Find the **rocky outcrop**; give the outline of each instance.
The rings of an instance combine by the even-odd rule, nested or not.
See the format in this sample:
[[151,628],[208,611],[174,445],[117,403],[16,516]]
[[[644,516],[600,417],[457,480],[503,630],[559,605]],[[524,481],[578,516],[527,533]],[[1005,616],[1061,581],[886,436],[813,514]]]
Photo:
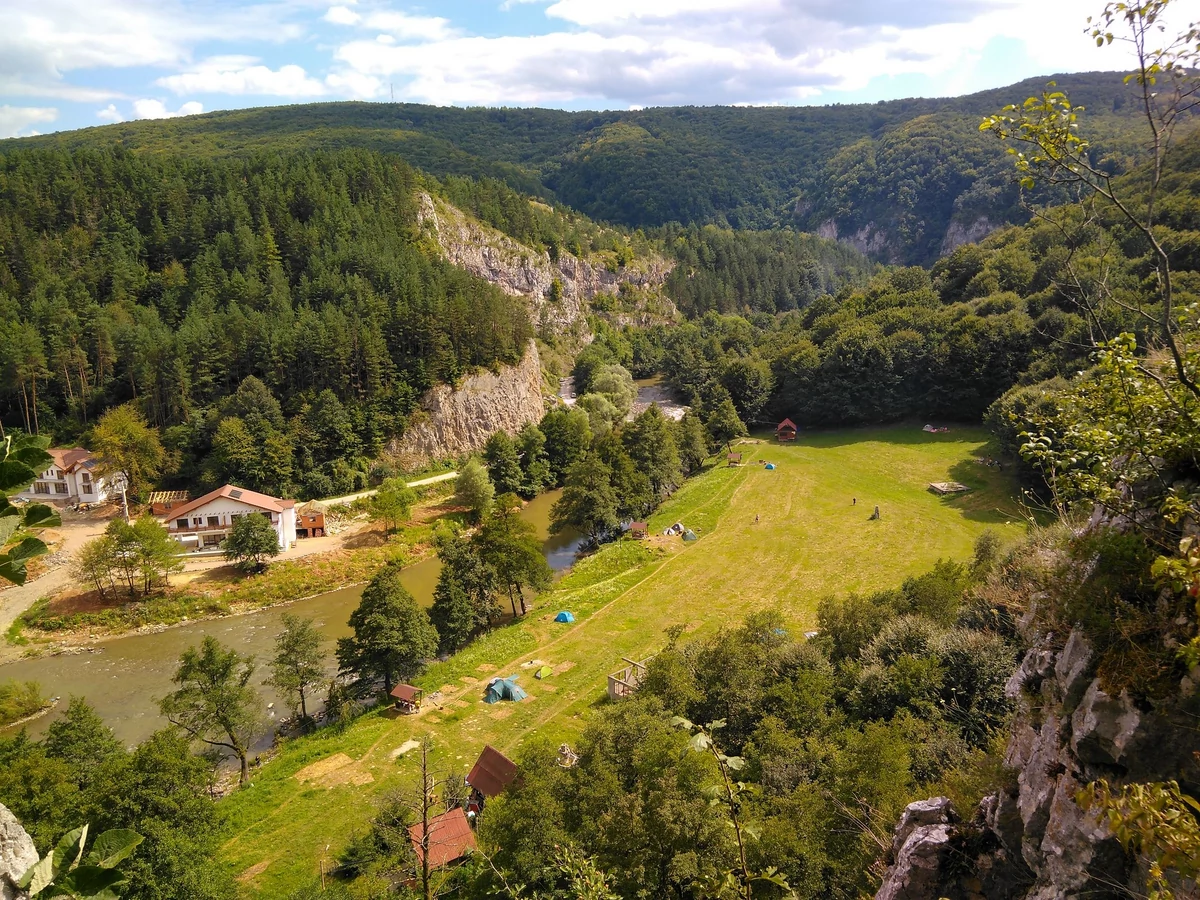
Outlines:
[[0,900],[13,900],[26,895],[17,889],[16,883],[21,877],[39,858],[36,848],[31,838],[7,807],[0,803]]
[[970,223],[956,220],[951,222],[943,239],[940,250],[942,255],[946,255],[961,245],[978,242],[997,230],[1000,226],[991,222],[987,216],[981,216]]
[[[433,238],[451,263],[488,281],[510,295],[527,298],[530,302],[532,321],[541,331],[556,335],[573,335],[582,340],[590,340],[586,318],[589,302],[601,294],[618,295],[623,284],[638,288],[656,288],[661,286],[671,268],[664,259],[643,260],[614,272],[591,264],[563,250],[554,262],[546,251],[536,251],[470,218],[448,204],[423,193],[419,197],[418,222]],[[654,303],[670,318],[674,312],[673,305],[665,297],[657,296]],[[630,324],[650,324],[640,321],[636,308],[630,312]]]
[[831,219],[820,224],[817,229],[817,234],[822,237],[838,241],[853,247],[863,253],[879,258],[890,258],[895,255],[894,248],[890,245],[888,233],[873,222],[868,223],[856,231],[842,234],[836,221]]
[[[1082,632],[1072,631],[1065,641],[1051,634],[1037,637],[1006,687],[1020,707],[1007,748],[1005,766],[1016,774],[1014,782],[983,799],[970,821],[956,826],[942,799],[911,805],[897,829],[891,865],[877,898],[889,899],[926,897],[953,900],[1027,900],[1143,896],[1146,878],[1140,862],[1128,856],[1095,812],[1085,811],[1075,800],[1084,786],[1103,777],[1114,783],[1174,780],[1200,785],[1200,765],[1194,755],[1194,721],[1200,713],[1200,701],[1191,679],[1185,679],[1178,696],[1151,707],[1141,707],[1125,691],[1112,696],[1095,676],[1093,651]],[[1178,885],[1177,899],[1200,897],[1195,884]],[[912,821],[933,815],[927,823],[913,828]]]
[[458,386],[438,385],[423,397],[420,411],[391,451],[395,455],[422,461],[453,456],[480,450],[491,434],[500,429],[515,435],[527,422],[540,420],[544,412],[541,365],[536,345],[532,340],[519,366],[501,368],[499,372],[484,371],[464,378]]

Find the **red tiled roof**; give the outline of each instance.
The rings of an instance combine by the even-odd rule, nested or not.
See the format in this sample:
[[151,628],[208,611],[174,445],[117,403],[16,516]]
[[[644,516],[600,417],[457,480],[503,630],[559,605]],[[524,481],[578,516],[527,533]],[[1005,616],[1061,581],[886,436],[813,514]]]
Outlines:
[[[428,840],[429,862],[431,868],[437,868],[460,859],[477,849],[475,838],[467,819],[461,807],[456,807],[429,820]],[[422,823],[419,822],[409,827],[410,838],[419,863],[423,859],[424,852]]]
[[94,458],[92,453],[85,448],[52,448],[47,451],[53,459],[56,466],[68,472],[72,471],[81,464]]
[[408,702],[414,702],[421,691],[413,686],[406,684],[399,684],[394,687],[390,693],[391,697]]
[[497,796],[511,783],[515,780],[518,766],[501,753],[487,744],[467,778],[467,782],[487,799]]
[[170,512],[171,518],[180,518],[217,499],[226,498],[264,510],[279,513],[294,506],[296,501],[280,499],[228,484]]
[[777,427],[777,431],[788,429],[793,430],[797,430],[797,426],[789,418],[785,418]]

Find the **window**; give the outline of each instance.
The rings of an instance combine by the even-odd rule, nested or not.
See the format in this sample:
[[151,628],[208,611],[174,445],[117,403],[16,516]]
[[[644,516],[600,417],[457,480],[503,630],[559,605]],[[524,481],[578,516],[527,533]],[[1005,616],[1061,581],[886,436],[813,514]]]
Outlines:
[[220,520],[219,516],[207,516],[207,525],[210,527],[218,527],[220,524]]
[[189,526],[189,522],[187,518],[176,519],[176,525],[178,529],[183,530],[187,530]]
[[56,494],[68,494],[68,486],[64,483],[59,482],[54,484],[54,489]]
[[203,524],[203,517],[193,517],[192,521],[193,527],[201,527]]
[[82,484],[82,493],[90,495],[93,493],[93,487],[91,483],[87,481]]
[[204,536],[203,541],[203,546],[207,548],[219,546],[222,540],[220,535],[209,534]]
[[50,494],[50,485],[43,482],[36,482],[34,486],[34,494]]

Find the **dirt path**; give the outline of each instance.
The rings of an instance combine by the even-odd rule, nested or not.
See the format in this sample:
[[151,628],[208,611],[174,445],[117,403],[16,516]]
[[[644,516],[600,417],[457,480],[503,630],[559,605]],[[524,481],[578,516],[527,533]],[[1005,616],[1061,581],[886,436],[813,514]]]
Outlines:
[[6,631],[17,617],[41,597],[58,592],[72,584],[71,562],[75,554],[84,543],[102,533],[107,524],[107,520],[88,519],[83,521],[65,523],[61,526],[43,532],[41,536],[50,547],[51,555],[58,558],[57,564],[38,577],[28,581],[24,585],[10,587],[0,592],[0,634]]
[[[351,503],[356,500],[370,497],[377,493],[377,489],[372,489],[353,494],[313,501],[323,509],[327,509],[332,506]],[[406,483],[409,488],[417,488],[450,480],[458,477],[458,471],[453,471]]]

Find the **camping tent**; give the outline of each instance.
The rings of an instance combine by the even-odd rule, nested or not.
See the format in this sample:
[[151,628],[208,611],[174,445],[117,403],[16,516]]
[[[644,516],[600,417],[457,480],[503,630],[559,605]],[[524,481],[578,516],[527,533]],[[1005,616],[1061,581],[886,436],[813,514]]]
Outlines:
[[767,463],[765,467],[766,470],[775,470],[776,466],[772,463]]
[[535,677],[538,679],[543,679],[550,676],[553,672],[552,668],[547,665],[542,665],[535,673]]
[[573,623],[576,619],[570,611],[560,611],[555,617],[554,621],[561,623]]
[[516,701],[524,700],[527,696],[526,692],[516,684],[517,676],[511,676],[506,678],[500,677],[492,679],[489,683],[485,692],[484,701],[490,704],[503,700]]
[[683,540],[689,542],[698,540],[698,538],[694,531],[689,529],[684,532],[683,536]]

